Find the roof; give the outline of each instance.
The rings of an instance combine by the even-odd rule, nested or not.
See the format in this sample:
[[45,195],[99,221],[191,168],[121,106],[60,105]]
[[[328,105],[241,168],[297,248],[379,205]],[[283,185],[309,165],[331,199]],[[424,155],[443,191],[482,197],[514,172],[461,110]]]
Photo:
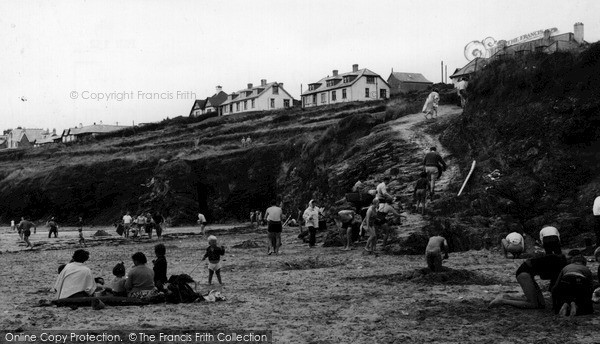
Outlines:
[[[379,75],[373,72],[368,69],[364,68],[359,70],[355,72],[349,72],[330,77],[329,76],[321,79],[317,82],[309,83],[309,85],[316,84],[321,84],[317,89],[311,90],[306,91],[301,94],[302,96],[321,92],[335,89],[348,87],[353,85],[359,79],[364,76],[370,76],[379,77],[387,86],[387,82]],[[344,76],[355,76],[355,78],[349,82],[345,83],[341,82],[336,83],[331,86],[327,86],[327,81],[337,79],[343,79]]]
[[[259,85],[249,88],[243,89],[233,93],[237,97],[232,99],[232,94],[228,95],[227,99],[219,105],[224,105],[239,101],[249,100],[258,98],[273,86],[279,86],[281,91],[285,92],[289,96],[293,99],[293,98],[288,92],[283,89],[282,85],[277,82],[271,82],[264,85]],[[247,96],[246,95],[247,92],[251,92],[251,95]]]
[[418,73],[391,72],[390,77],[389,76],[388,81],[392,76],[396,79],[401,82],[425,83],[429,84],[433,84],[434,83],[430,81],[425,78],[422,74]]
[[60,136],[56,135],[46,135],[41,138],[37,139],[36,139],[35,143],[38,144],[44,144],[53,143],[57,140],[60,139]]
[[106,133],[115,131],[127,128],[127,126],[107,125],[99,124],[93,124],[95,125],[86,126],[79,128],[70,128],[70,135],[78,135],[98,133]]
[[458,70],[453,74],[449,77],[452,78],[456,78],[462,76],[468,75],[472,73],[485,67],[489,62],[488,58],[483,58],[477,57]]
[[204,110],[206,103],[206,99],[196,99],[190,111],[190,115],[196,110]]
[[220,92],[212,96],[207,98],[205,101],[205,107],[209,106],[216,107],[220,105],[227,100],[228,95],[224,91],[220,91]]

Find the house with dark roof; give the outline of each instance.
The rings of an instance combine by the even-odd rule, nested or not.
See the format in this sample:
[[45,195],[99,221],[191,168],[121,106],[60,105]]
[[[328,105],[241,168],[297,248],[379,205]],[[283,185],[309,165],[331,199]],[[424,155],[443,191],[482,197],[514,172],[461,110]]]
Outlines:
[[216,86],[216,93],[212,96],[205,99],[197,100],[194,103],[190,112],[190,116],[197,116],[208,113],[214,112],[218,112],[220,105],[227,100],[228,95],[223,91],[221,86]]
[[393,72],[393,69],[390,75],[387,80],[388,85],[389,84],[392,95],[400,93],[406,93],[412,91],[423,91],[428,89],[433,83],[425,78],[421,73],[415,73]]
[[238,113],[254,111],[261,111],[288,108],[292,107],[294,99],[284,88],[282,83],[275,82],[267,83],[267,79],[262,79],[260,86],[255,86],[251,83],[247,84],[247,88],[229,94],[227,98],[220,106],[220,115],[228,115]]
[[316,82],[308,84],[308,90],[301,94],[303,107],[312,107],[354,101],[368,101],[389,98],[390,92],[390,88],[387,82],[379,75],[365,68],[359,69],[358,64],[354,64],[351,72],[339,74],[337,70],[333,70],[332,75],[323,78]]
[[486,58],[477,57],[470,61],[466,65],[461,68],[458,68],[450,77],[450,78],[455,86],[461,79],[466,78],[468,79],[470,75],[485,67],[490,61],[490,59]]

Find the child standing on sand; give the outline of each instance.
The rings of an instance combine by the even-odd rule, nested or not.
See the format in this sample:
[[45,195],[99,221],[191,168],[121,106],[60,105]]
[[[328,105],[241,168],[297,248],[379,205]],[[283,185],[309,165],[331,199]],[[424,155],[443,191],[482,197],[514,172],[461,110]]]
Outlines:
[[224,255],[225,251],[224,246],[217,247],[217,238],[212,235],[208,237],[209,246],[206,250],[206,252],[202,260],[203,262],[207,257],[209,260],[209,266],[208,264],[209,272],[209,286],[212,282],[213,274],[216,274],[219,284],[223,284],[221,278],[220,271],[221,267],[220,260],[220,256]]

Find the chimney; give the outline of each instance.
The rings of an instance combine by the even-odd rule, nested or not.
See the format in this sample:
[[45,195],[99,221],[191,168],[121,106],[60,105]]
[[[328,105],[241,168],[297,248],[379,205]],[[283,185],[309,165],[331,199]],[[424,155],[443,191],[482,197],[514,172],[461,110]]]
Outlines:
[[278,83],[278,86],[281,88],[283,88],[283,83]]
[[332,73],[334,77],[337,76],[338,76],[338,70],[333,70]]
[[248,83],[247,86],[248,89],[252,89],[253,85],[252,83]]
[[582,44],[584,40],[584,27],[583,23],[579,22],[574,24],[574,38],[577,43]]
[[353,64],[352,69],[353,72],[357,72],[358,70],[358,66],[360,65],[356,64]]
[[548,29],[547,28],[544,32],[544,34],[543,39],[545,40],[549,40],[550,38],[550,30]]
[[267,84],[267,80],[265,79],[261,79],[261,86],[265,86]]
[[218,85],[217,87],[216,85],[216,92],[217,94],[221,92],[222,92],[222,86]]

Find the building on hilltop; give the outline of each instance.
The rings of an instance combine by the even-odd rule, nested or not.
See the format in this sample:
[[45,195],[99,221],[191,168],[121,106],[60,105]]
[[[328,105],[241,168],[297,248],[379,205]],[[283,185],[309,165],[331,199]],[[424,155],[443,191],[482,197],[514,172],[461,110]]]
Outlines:
[[220,105],[219,115],[227,115],[252,111],[259,111],[272,110],[292,107],[294,99],[283,87],[283,83],[273,82],[269,83],[263,78],[259,86],[254,86],[250,82],[246,88],[228,95],[227,100]]
[[43,134],[40,138],[36,139],[34,143],[34,147],[38,147],[61,142],[62,137],[56,134],[56,129],[53,129],[52,132],[47,132]]
[[[489,59],[485,58],[475,58],[463,67],[456,70],[454,74],[450,76],[455,86],[463,78],[467,78],[473,73],[487,65],[491,60],[522,56],[527,54],[539,52],[549,54],[560,51],[569,51],[578,52],[587,48],[590,44],[584,40],[584,24],[579,22],[574,24],[574,32],[551,35],[556,29],[550,30],[538,31],[518,38],[510,41],[502,40],[498,41],[495,46],[491,48],[491,56]],[[530,36],[541,38],[528,39]]]
[[42,137],[46,133],[44,129],[35,129],[17,128],[11,130],[7,133],[6,144],[6,148],[16,148],[33,147],[35,140]]
[[93,125],[85,126],[81,124],[77,127],[63,130],[61,137],[62,142],[65,143],[77,141],[97,136],[99,134],[112,132],[128,128],[128,126],[110,125],[98,124],[94,123]]
[[197,116],[213,112],[218,112],[220,106],[223,102],[227,100],[228,95],[223,91],[221,86],[216,86],[216,93],[212,96],[205,99],[197,99],[194,103],[190,112],[190,116]]
[[390,92],[390,88],[387,82],[379,75],[367,69],[358,69],[358,64],[354,64],[351,72],[338,74],[338,70],[333,70],[332,76],[328,76],[319,80],[319,81],[308,84],[308,90],[301,94],[303,107],[310,107],[355,101],[368,101],[389,98]]
[[390,75],[387,80],[387,82],[390,88],[391,95],[406,93],[412,91],[423,91],[428,89],[433,83],[425,78],[422,74],[418,73],[413,73],[393,72],[393,69]]

